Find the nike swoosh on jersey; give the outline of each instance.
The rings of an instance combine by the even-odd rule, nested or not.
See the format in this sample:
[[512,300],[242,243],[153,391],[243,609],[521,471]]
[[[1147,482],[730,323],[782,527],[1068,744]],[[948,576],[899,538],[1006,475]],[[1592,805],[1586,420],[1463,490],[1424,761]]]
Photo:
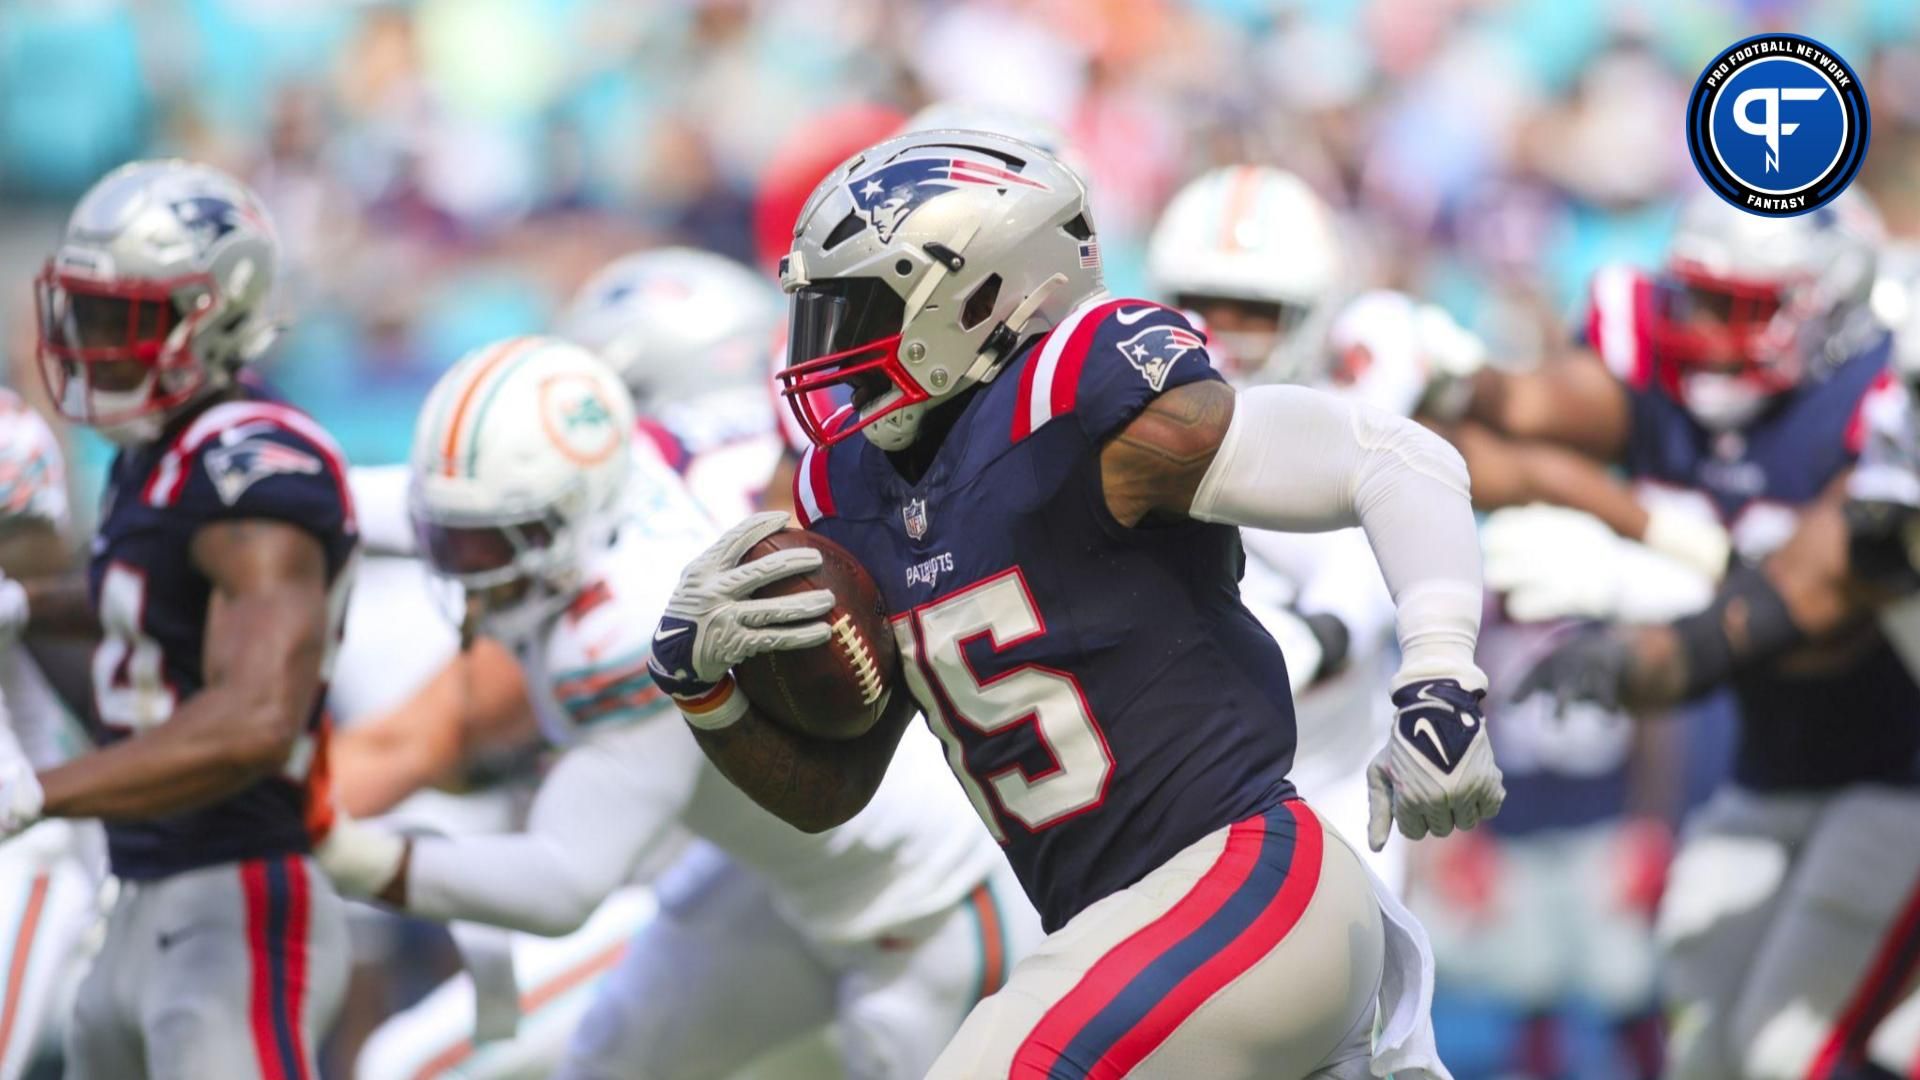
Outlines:
[[1127,311],[1120,311],[1115,313],[1115,318],[1122,326],[1130,326],[1138,322],[1156,309],[1151,307],[1144,307]]
[[1422,717],[1417,720],[1413,726],[1413,735],[1424,735],[1432,745],[1439,756],[1444,767],[1450,769],[1452,765],[1451,761],[1438,734],[1437,730],[1429,719]]

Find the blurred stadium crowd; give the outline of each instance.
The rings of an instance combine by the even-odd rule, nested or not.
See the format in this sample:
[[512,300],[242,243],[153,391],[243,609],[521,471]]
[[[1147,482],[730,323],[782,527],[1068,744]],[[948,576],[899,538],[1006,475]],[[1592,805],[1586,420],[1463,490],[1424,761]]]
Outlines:
[[[601,263],[630,250],[678,241],[768,266],[828,154],[870,141],[931,101],[1000,105],[1051,124],[1092,184],[1110,285],[1123,295],[1143,289],[1144,238],[1180,183],[1220,163],[1273,162],[1298,172],[1341,209],[1362,278],[1434,300],[1484,337],[1498,360],[1523,365],[1559,339],[1592,270],[1610,260],[1657,264],[1680,189],[1695,182],[1675,115],[1704,56],[1746,34],[1781,27],[1826,40],[1863,71],[1874,110],[1873,151],[1859,180],[1897,241],[1920,240],[1920,7],[1905,0],[1323,0],[1287,4],[1263,0],[420,0],[414,4],[317,0],[0,0],[0,275],[0,319],[15,385],[33,396],[30,279],[74,197],[106,169],[131,158],[174,153],[227,167],[261,193],[276,216],[287,258],[281,301],[300,318],[266,372],[337,435],[356,464],[400,461],[422,396],[451,359],[482,342],[547,327],[558,305]],[[1494,837],[1460,838],[1414,872],[1454,920],[1430,919],[1444,962],[1496,993],[1466,996],[1443,968],[1439,1031],[1458,1076],[1644,1076],[1657,1058],[1644,927],[1628,924],[1563,961],[1552,956],[1571,931],[1497,903],[1493,892],[1525,877],[1546,910],[1578,914],[1591,891],[1617,891],[1617,910],[1651,912],[1676,815],[1717,776],[1725,727],[1703,722],[1659,737],[1689,744],[1639,756],[1664,768],[1582,780],[1577,764],[1530,796],[1522,779]],[[75,445],[76,485],[93,490],[105,448]],[[1540,859],[1553,847],[1583,869],[1562,873]]]

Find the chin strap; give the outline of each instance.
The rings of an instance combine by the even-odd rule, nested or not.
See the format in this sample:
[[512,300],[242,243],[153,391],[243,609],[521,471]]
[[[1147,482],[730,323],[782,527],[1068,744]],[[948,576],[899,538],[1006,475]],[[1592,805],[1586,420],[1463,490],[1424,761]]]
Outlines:
[[[1056,273],[1043,281],[1031,291],[988,338],[989,343],[998,335],[999,328],[1007,330],[1017,343],[1022,330],[1055,291],[1068,282],[1068,277],[1063,273]],[[1009,351],[990,345],[978,352],[961,380],[963,385],[970,382],[989,383],[998,373]]]

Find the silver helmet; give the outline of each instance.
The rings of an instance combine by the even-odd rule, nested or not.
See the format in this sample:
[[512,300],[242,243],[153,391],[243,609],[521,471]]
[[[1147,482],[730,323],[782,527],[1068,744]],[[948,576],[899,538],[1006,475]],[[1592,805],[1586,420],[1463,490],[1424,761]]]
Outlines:
[[[1084,183],[1075,173],[1039,147],[1005,136],[970,130],[935,130],[898,135],[851,157],[817,187],[797,219],[793,250],[781,261],[781,283],[792,298],[787,367],[779,373],[784,393],[810,438],[824,446],[860,431],[885,450],[901,449],[913,442],[927,408],[993,376],[1026,337],[1050,329],[1076,305],[1102,288],[1099,256]],[[823,416],[824,389],[851,386],[851,404]]]
[[779,324],[780,298],[771,283],[758,273],[723,256],[690,248],[676,247],[629,254],[605,266],[582,287],[560,323],[560,335],[594,352],[626,383],[638,407],[644,410],[747,384],[764,387],[764,357]]
[[1744,212],[1703,190],[1682,207],[1653,303],[1651,338],[1653,357],[1698,420],[1712,428],[1739,427],[1758,414],[1770,398],[1846,359],[1883,330],[1870,307],[1882,230],[1876,213],[1863,198],[1849,195],[1810,213],[1788,218],[1770,218]]
[[118,443],[142,443],[158,437],[168,419],[204,395],[229,384],[238,368],[261,355],[276,335],[266,308],[276,269],[277,241],[273,223],[255,195],[243,184],[213,167],[180,160],[134,162],[111,172],[85,194],[71,215],[61,246],[46,262],[37,282],[40,368],[53,402],[68,419],[91,426]]

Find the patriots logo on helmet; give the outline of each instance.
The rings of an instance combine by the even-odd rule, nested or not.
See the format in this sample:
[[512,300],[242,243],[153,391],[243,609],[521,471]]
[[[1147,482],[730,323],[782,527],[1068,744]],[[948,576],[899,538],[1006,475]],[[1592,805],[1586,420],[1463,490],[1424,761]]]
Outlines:
[[967,185],[1002,188],[1017,186],[1049,191],[1046,185],[1020,175],[999,164],[961,158],[918,157],[894,161],[846,182],[858,215],[874,227],[880,241],[887,244],[914,211],[931,199],[947,191]]
[[283,474],[313,475],[322,472],[323,464],[316,456],[268,439],[255,437],[248,438],[212,449],[205,456],[206,469],[221,500],[231,506],[254,484],[272,475]]
[[1163,390],[1169,373],[1175,363],[1188,352],[1203,348],[1204,340],[1197,332],[1182,326],[1158,325],[1145,328],[1118,345],[1121,352],[1156,393]]
[[244,215],[244,211],[228,200],[214,196],[202,195],[179,200],[170,204],[170,208],[182,224],[192,233],[202,249],[209,246],[238,227],[238,222]]

